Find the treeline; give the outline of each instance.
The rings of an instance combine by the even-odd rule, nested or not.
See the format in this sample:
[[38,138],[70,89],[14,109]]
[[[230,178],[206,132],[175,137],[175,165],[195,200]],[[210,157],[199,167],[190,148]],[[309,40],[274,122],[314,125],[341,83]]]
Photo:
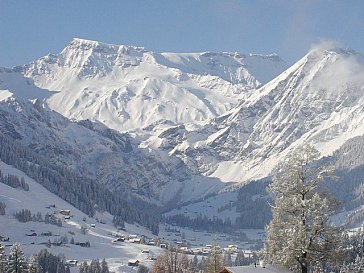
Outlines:
[[231,210],[234,208],[239,215],[233,223],[228,217],[224,220],[214,217],[216,218],[211,219],[206,216],[199,215],[196,217],[190,217],[183,214],[179,214],[171,216],[164,216],[163,221],[172,225],[176,225],[182,227],[189,227],[198,230],[227,233],[232,233],[237,230],[242,229],[263,229],[269,222],[272,216],[269,202],[273,202],[266,191],[266,189],[270,181],[271,180],[265,179],[250,183],[246,185],[238,190],[237,200],[233,204],[229,203],[217,209],[219,213],[221,213],[226,210]]
[[4,249],[0,249],[0,272],[28,273],[46,273],[50,272],[65,273],[70,273],[70,267],[65,265],[65,262],[61,255],[57,256],[52,254],[45,249],[42,250],[37,254],[27,259],[24,254],[19,244],[14,244],[11,249],[9,254],[5,253]]
[[56,225],[61,227],[62,226],[62,222],[61,219],[58,218],[51,214],[47,213],[46,214],[43,219],[42,213],[38,212],[35,214],[31,214],[33,213],[29,210],[27,209],[23,209],[19,211],[15,213],[14,212],[14,216],[19,222],[23,222],[23,223],[32,221],[35,222],[43,222],[47,224],[51,224]]
[[236,256],[235,261],[232,260],[232,256],[230,252],[225,252],[223,255],[221,251],[217,246],[212,246],[211,251],[208,257],[203,257],[199,260],[196,255],[190,260],[187,255],[180,253],[176,247],[172,245],[162,255],[158,256],[156,262],[155,262],[151,271],[146,271],[144,272],[159,273],[179,273],[183,272],[196,273],[213,273],[220,272],[224,266],[228,267],[235,266],[240,266],[253,264],[258,261],[258,257],[256,253],[251,253],[250,255],[239,252]]
[[[0,247],[0,272],[23,273],[49,273],[53,272],[62,273],[71,273],[70,268],[65,260],[63,255],[54,255],[46,249],[39,250],[39,253],[33,256],[28,259],[24,254],[19,244],[14,244],[11,248],[9,254],[5,253],[4,249]],[[97,260],[93,260],[89,266],[85,261],[80,267],[79,273],[109,273],[108,265],[104,259],[101,263]]]
[[66,167],[54,164],[40,155],[35,153],[10,137],[0,132],[0,157],[6,164],[11,165],[22,171],[42,185],[47,189],[90,216],[94,216],[96,210],[106,211],[113,215],[118,217],[118,222],[124,221],[130,223],[136,222],[152,230],[153,234],[158,234],[159,214],[157,211],[153,213],[136,209],[130,196],[112,192],[104,186],[89,178],[81,176]]
[[170,216],[162,218],[165,222],[172,225],[176,225],[180,227],[189,227],[194,229],[199,230],[214,232],[231,233],[235,228],[230,219],[228,218],[224,220],[217,218],[209,219],[206,215],[202,216],[201,214],[194,218],[191,218],[182,214],[179,214]]
[[86,261],[81,264],[79,268],[79,273],[109,273],[109,271],[107,263],[104,258],[101,262],[97,259],[93,259],[89,265]]
[[5,215],[6,211],[6,204],[2,202],[0,202],[0,215]]
[[269,196],[266,190],[267,187],[270,182],[271,181],[267,179],[252,182],[239,189],[236,204],[236,210],[240,215],[236,220],[236,226],[242,229],[264,229],[271,219],[272,218],[271,209],[269,203],[273,201]]
[[16,188],[21,188],[26,191],[29,191],[29,184],[26,183],[24,177],[19,178],[18,176],[9,174],[8,175],[4,175],[0,169],[0,183],[3,183],[11,187]]

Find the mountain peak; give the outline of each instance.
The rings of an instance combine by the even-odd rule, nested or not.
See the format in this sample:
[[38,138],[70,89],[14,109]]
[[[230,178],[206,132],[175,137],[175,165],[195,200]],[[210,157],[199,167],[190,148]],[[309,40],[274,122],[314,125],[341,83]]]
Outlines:
[[322,42],[319,44],[313,46],[310,50],[307,55],[310,56],[326,56],[330,55],[355,56],[361,56],[361,54],[350,48],[344,46],[336,42],[329,41],[327,42]]
[[88,51],[109,53],[112,52],[122,54],[127,54],[131,51],[143,52],[147,51],[142,47],[133,46],[127,45],[118,45],[105,43],[93,40],[84,39],[80,38],[73,38],[70,42],[62,52],[61,54],[65,52],[65,51],[74,50],[79,50]]

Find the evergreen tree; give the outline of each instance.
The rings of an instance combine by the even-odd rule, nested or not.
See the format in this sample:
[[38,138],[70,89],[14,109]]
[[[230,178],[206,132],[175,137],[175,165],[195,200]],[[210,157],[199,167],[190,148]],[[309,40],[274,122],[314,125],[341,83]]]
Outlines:
[[324,192],[319,192],[319,187],[325,178],[331,176],[333,172],[333,168],[327,165],[323,165],[318,162],[320,156],[319,152],[311,146],[306,146],[298,149],[291,155],[287,159],[284,163],[279,166],[279,170],[273,179],[273,183],[269,187],[269,191],[275,194],[275,206],[272,208],[273,212],[273,218],[267,228],[267,246],[266,251],[267,257],[270,262],[277,263],[303,273],[308,273],[310,268],[320,268],[325,267],[327,263],[339,262],[342,249],[341,233],[339,229],[329,224],[329,219],[333,214],[337,208],[336,204],[330,196]]
[[6,272],[7,270],[7,262],[8,264],[6,253],[5,255],[4,247],[2,246],[0,246],[0,272]]
[[92,260],[90,264],[89,269],[91,273],[101,273],[101,268],[100,263],[98,259],[94,260]]
[[6,207],[6,204],[2,202],[0,202],[0,215],[5,215],[6,209],[5,211]]
[[89,267],[86,261],[85,261],[80,265],[79,269],[79,273],[90,273],[89,268]]
[[39,273],[38,270],[39,264],[38,266],[37,256],[33,256],[33,258],[32,256],[29,262],[29,273]]
[[28,272],[28,268],[26,259],[23,253],[19,244],[15,243],[12,247],[8,258],[7,273],[26,273]]
[[105,259],[103,259],[101,263],[101,273],[109,273],[108,265]]

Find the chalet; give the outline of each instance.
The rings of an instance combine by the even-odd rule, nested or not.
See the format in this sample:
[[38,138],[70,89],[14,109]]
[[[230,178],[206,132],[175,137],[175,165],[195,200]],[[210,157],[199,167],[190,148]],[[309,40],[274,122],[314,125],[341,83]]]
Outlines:
[[132,240],[135,240],[132,242],[139,244],[141,243],[141,239],[140,238],[136,238]]
[[90,247],[90,242],[88,241],[86,242],[76,242],[75,245],[78,245],[82,247]]
[[222,270],[218,272],[221,273],[293,273],[287,269],[284,268],[279,266],[267,265],[263,266],[254,264],[252,265],[246,266],[226,267]]
[[78,260],[66,260],[65,263],[66,267],[67,265],[72,267],[74,266],[77,266],[78,262]]
[[10,240],[10,238],[9,237],[5,237],[1,235],[0,236],[0,241],[2,241],[6,242]]
[[37,233],[35,232],[29,232],[31,233],[27,233],[26,236],[31,236],[29,237],[37,236]]
[[117,238],[111,241],[114,243],[120,242],[124,242],[126,240],[124,238],[121,237]]
[[69,210],[60,210],[59,213],[66,216],[70,216],[71,211]]
[[144,254],[149,254],[150,251],[146,249],[144,249],[140,252]]
[[139,260],[129,260],[128,262],[128,266],[139,266],[139,262],[140,264]]
[[232,252],[238,252],[238,246],[236,245],[228,245],[228,250]]

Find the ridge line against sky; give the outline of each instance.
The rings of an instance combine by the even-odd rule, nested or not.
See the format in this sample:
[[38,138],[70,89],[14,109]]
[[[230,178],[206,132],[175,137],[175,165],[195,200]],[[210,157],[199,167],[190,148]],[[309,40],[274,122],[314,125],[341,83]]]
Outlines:
[[107,1],[85,0],[64,0],[60,1],[38,0],[0,0],[0,66],[7,67],[25,64],[49,53],[58,53],[75,37],[99,41],[107,43],[141,46],[149,50],[159,52],[184,52],[223,51],[266,54],[276,53],[282,58],[291,64],[307,53],[311,46],[323,39],[336,41],[359,52],[364,53],[363,35],[364,31],[364,1],[358,0],[252,0],[163,0],[153,1],[141,0]]

